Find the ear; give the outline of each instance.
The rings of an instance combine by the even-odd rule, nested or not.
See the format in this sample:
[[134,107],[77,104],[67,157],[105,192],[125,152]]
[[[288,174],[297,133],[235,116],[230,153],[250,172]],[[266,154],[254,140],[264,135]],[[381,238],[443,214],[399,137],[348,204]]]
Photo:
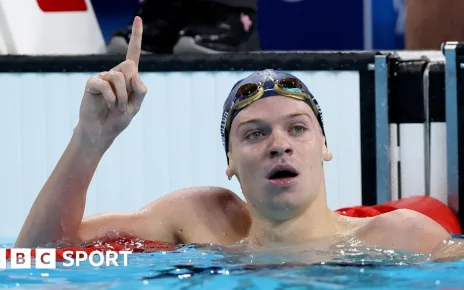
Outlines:
[[333,155],[329,150],[325,144],[325,137],[322,137],[322,155],[323,161],[331,161],[333,157]]
[[227,154],[229,163],[227,168],[226,170],[226,174],[230,180],[235,174],[236,176],[236,172],[235,163],[231,153],[230,152]]

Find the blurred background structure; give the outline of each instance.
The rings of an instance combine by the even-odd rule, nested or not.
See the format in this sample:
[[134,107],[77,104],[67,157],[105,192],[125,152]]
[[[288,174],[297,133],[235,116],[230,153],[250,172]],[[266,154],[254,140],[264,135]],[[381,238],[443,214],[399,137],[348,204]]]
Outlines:
[[[73,0],[65,1],[43,0],[25,0],[21,6],[14,1],[0,0],[0,54],[91,54],[108,52],[108,45],[115,33],[123,37],[129,35],[128,25],[136,14],[142,15],[147,25],[145,39],[147,50],[157,53],[171,53],[167,49],[177,34],[189,35],[195,40],[220,38],[212,45],[214,50],[262,50],[266,51],[351,50],[399,50],[403,49],[426,50],[438,49],[444,41],[461,41],[464,37],[464,18],[460,15],[464,8],[464,2],[459,0],[332,0],[328,1],[312,0],[198,0],[183,1],[179,0],[122,0],[118,1],[100,0]],[[248,46],[242,44],[248,41],[252,43]]]

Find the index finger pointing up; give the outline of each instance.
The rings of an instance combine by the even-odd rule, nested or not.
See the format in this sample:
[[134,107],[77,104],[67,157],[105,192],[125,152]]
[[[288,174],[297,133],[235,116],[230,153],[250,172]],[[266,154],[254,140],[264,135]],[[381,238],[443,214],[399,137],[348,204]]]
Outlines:
[[127,51],[126,60],[132,60],[138,68],[138,66],[141,52],[141,48],[143,29],[143,25],[142,20],[140,17],[136,16],[133,23],[131,36]]

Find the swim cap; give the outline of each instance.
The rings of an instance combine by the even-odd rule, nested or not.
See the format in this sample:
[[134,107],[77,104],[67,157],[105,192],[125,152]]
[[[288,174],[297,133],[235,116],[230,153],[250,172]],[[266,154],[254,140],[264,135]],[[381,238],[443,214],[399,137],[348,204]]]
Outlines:
[[[234,110],[230,112],[231,108],[235,105],[235,98],[236,100],[238,90],[247,84],[256,84],[261,83],[264,87],[265,90],[263,94],[260,98],[263,98],[271,96],[282,95],[282,93],[275,90],[275,84],[281,81],[290,79],[298,81],[298,93],[303,93],[307,95],[310,100],[304,102],[308,104],[312,109],[321,127],[323,135],[325,136],[322,114],[322,112],[319,105],[314,97],[303,82],[293,75],[288,73],[276,70],[266,69],[267,70],[258,71],[253,73],[247,77],[237,82],[233,87],[224,103],[221,124],[221,134],[223,145],[227,155],[228,151],[228,140],[230,128],[227,128],[227,123],[231,127],[232,122],[235,117],[243,108]],[[291,95],[291,93],[294,88],[285,89],[287,95]],[[230,119],[228,122],[229,114],[231,113]]]

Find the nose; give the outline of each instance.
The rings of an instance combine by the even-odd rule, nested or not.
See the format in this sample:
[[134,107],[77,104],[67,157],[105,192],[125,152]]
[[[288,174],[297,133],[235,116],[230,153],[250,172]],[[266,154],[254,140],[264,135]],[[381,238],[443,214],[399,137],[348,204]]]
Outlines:
[[282,134],[273,134],[272,139],[271,137],[272,142],[269,148],[269,157],[272,158],[280,157],[284,155],[292,155],[294,151],[290,143],[287,139],[286,137],[282,136]]

